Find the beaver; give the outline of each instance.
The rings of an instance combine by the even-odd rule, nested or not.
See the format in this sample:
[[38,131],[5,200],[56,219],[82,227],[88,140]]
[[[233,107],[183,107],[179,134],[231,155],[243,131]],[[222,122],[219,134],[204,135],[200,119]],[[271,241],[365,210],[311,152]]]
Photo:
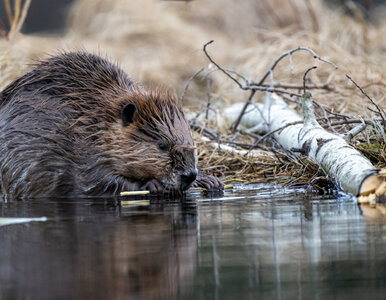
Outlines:
[[213,176],[197,175],[197,152],[188,121],[185,117],[182,109],[168,93],[160,90],[150,90],[130,79],[126,73],[115,64],[99,56],[83,52],[69,52],[53,56],[36,64],[31,71],[8,85],[0,94],[0,185],[3,196],[12,198],[114,195],[127,190],[148,190],[153,194],[160,194],[167,190],[181,193],[192,185],[205,187],[209,189],[222,189],[222,183]]

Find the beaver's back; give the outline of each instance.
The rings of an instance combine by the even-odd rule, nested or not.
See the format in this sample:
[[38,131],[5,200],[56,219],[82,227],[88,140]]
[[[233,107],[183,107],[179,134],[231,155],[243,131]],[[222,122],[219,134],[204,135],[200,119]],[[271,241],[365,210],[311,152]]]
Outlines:
[[[106,100],[107,95],[117,95],[123,90],[129,90],[134,84],[132,80],[117,66],[98,56],[87,53],[79,52],[70,52],[53,57],[35,66],[33,70],[26,74],[9,85],[1,92],[0,101],[0,108],[5,107],[11,100],[15,101],[16,97],[26,94],[26,99],[22,99],[30,105],[37,105],[36,102],[40,102],[40,105],[55,105],[54,102],[62,106],[86,104],[88,108],[100,107],[108,104]],[[46,96],[43,98],[38,97],[30,97],[36,95]]]
[[[125,73],[108,61],[88,53],[66,53],[49,59],[36,66],[33,70],[12,83],[0,95],[0,180],[3,194],[18,196],[22,194],[34,196],[53,194],[50,189],[56,194],[67,195],[78,192],[80,180],[77,176],[86,163],[95,163],[87,160],[94,160],[95,149],[89,145],[90,138],[104,128],[109,121],[117,117],[112,109],[111,99],[125,93],[135,86]],[[95,146],[99,143],[95,141]]]

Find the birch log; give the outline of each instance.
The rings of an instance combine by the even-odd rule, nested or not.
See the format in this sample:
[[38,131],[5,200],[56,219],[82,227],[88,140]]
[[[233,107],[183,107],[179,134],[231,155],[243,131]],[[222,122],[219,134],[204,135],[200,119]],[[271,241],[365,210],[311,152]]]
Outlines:
[[[304,154],[312,161],[321,167],[342,191],[356,196],[369,194],[374,192],[381,185],[384,180],[368,159],[350,145],[341,137],[326,131],[319,124],[316,120],[310,94],[306,92],[302,100],[303,118],[286,104],[281,97],[275,94],[267,93],[264,106],[255,106],[248,114],[254,113],[255,121],[255,125],[248,130],[258,130],[260,133],[262,128],[267,132],[278,131],[272,134],[274,138],[285,150],[293,152],[295,155]],[[233,115],[237,115],[236,107],[225,110],[224,114],[232,119]],[[291,125],[281,130],[277,130],[286,125],[298,122],[304,120],[302,124]],[[250,115],[248,121],[251,127]]]

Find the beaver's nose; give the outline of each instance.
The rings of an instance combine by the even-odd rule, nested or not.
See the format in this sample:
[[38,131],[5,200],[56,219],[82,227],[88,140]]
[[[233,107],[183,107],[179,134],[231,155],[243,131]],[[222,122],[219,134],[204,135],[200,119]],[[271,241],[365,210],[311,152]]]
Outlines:
[[192,184],[196,178],[198,173],[197,170],[198,169],[191,169],[181,175],[181,188],[182,190],[186,190]]

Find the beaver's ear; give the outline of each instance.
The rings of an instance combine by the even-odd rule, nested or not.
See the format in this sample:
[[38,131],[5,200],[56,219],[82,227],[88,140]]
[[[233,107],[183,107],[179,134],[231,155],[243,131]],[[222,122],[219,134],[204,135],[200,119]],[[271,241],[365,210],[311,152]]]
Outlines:
[[122,122],[123,126],[127,126],[134,121],[136,115],[137,109],[136,105],[131,103],[129,103],[124,106],[123,107],[121,111]]

